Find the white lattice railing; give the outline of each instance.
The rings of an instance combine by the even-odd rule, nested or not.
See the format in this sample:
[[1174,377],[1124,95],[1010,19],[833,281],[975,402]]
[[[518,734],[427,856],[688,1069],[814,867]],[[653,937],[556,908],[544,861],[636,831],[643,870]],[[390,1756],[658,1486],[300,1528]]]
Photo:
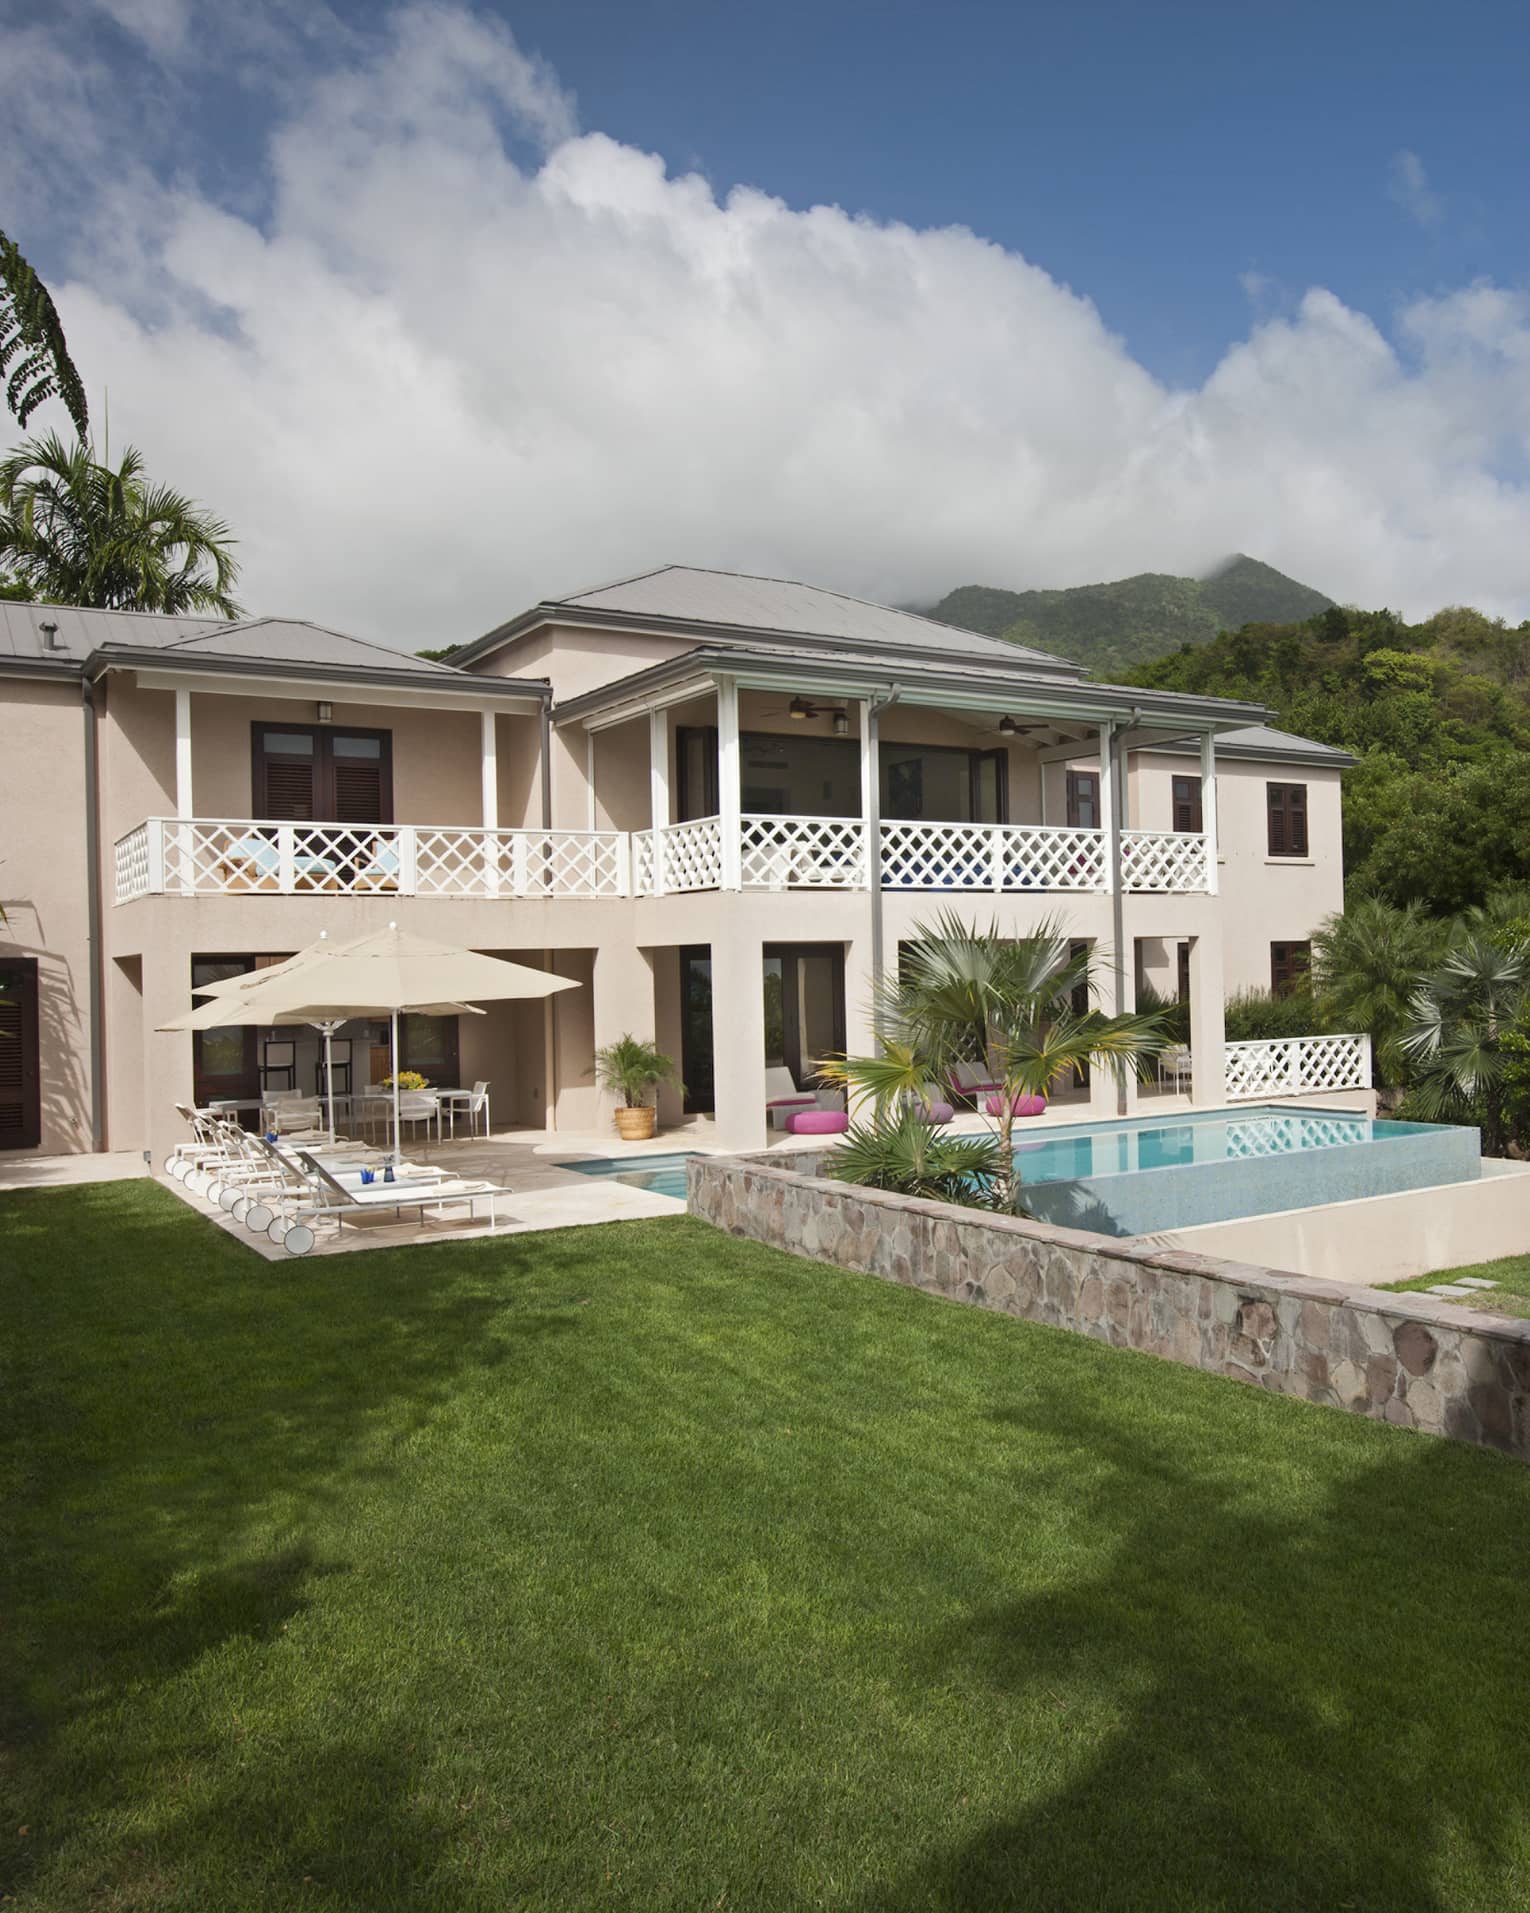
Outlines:
[[628,848],[625,833],[303,823],[274,823],[257,820],[150,819],[115,845],[116,901],[152,894],[390,894],[453,898],[612,897],[629,893]]
[[1205,892],[1208,888],[1207,842],[1202,834],[1125,831],[1121,835],[1121,867],[1123,888],[1130,891],[1175,892]]
[[635,895],[652,895],[721,888],[723,873],[721,821],[715,816],[633,833],[632,869]]
[[741,881],[744,887],[785,888],[865,888],[867,884],[864,829],[860,819],[835,817],[747,815],[741,819]]
[[1038,826],[935,822],[885,821],[881,827],[883,884],[893,888],[944,889],[997,892],[1104,889],[1106,880],[1106,844],[1099,831]]
[[1227,1044],[1225,1051],[1225,1093],[1229,1101],[1260,1100],[1278,1096],[1342,1090],[1369,1089],[1372,1085],[1370,1036],[1363,1033],[1325,1035]]

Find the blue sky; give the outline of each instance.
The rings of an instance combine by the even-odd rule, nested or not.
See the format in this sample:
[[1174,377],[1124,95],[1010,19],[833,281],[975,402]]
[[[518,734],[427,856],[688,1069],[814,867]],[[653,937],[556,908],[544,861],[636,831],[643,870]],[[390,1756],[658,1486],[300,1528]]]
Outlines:
[[[1320,284],[1376,315],[1413,294],[1488,274],[1517,285],[1525,276],[1530,129],[1523,92],[1530,61],[1530,8],[1499,4],[1226,4],[1000,4],[944,3],[717,5],[694,0],[530,0],[498,8],[528,50],[542,51],[577,95],[582,121],[728,186],[758,184],[801,207],[824,201],[921,226],[960,223],[1017,250],[1095,301],[1107,322],[1164,379],[1199,380],[1248,324],[1250,274],[1266,307]],[[1406,151],[1423,165],[1426,197],[1399,204],[1393,164]]]
[[[89,382],[111,390],[113,424],[238,523],[261,595],[411,639],[427,601],[472,625],[534,595],[671,558],[793,572],[881,597],[935,597],[955,583],[1066,584],[1143,569],[1193,570],[1243,548],[1341,597],[1424,613],[1452,600],[1530,615],[1530,325],[1524,209],[1530,10],[1480,4],[1310,5],[708,5],[678,0],[405,0],[397,6],[314,0],[61,0],[53,12],[0,0],[18,133],[0,163],[5,222],[53,282]],[[415,592],[380,573],[420,495],[401,476],[439,473],[435,555]],[[273,499],[295,487],[316,535],[298,546]]]

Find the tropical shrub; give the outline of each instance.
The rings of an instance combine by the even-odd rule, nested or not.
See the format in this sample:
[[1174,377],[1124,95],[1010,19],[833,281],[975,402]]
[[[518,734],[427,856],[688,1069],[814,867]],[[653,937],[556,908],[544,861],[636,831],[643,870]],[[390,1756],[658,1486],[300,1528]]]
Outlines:
[[1263,990],[1247,990],[1235,993],[1225,1004],[1225,1041],[1230,1042],[1271,1040],[1321,1034],[1328,1025],[1324,1006],[1305,985],[1277,996]]
[[852,1125],[823,1167],[829,1177],[910,1196],[982,1208],[994,1207],[994,1191],[1003,1179],[1004,1157],[999,1140],[995,1134],[953,1135],[931,1125],[910,1106],[897,1114]]
[[677,1065],[653,1043],[627,1033],[595,1053],[597,1081],[601,1087],[621,1096],[627,1108],[645,1107],[653,1091],[663,1083],[677,1081]]

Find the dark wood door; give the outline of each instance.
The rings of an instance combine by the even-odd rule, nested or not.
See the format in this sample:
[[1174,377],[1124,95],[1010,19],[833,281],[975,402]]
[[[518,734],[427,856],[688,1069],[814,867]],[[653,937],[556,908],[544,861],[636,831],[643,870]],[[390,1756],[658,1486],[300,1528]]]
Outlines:
[[360,824],[392,823],[391,735],[388,731],[258,723],[252,726],[253,801],[257,817],[278,821],[312,821]]
[[0,1149],[32,1148],[40,1144],[41,1122],[38,1029],[38,967],[35,959],[13,958],[0,961]]

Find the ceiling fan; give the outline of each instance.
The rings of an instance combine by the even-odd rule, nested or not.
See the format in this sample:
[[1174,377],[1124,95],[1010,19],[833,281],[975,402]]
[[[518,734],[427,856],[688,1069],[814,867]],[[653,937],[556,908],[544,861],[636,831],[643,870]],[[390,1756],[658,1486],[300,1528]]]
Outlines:
[[794,721],[806,721],[825,716],[831,717],[835,736],[846,736],[849,730],[849,715],[843,707],[831,705],[821,705],[806,696],[798,695],[793,697],[788,705],[764,712],[763,715],[774,717],[785,716]]

